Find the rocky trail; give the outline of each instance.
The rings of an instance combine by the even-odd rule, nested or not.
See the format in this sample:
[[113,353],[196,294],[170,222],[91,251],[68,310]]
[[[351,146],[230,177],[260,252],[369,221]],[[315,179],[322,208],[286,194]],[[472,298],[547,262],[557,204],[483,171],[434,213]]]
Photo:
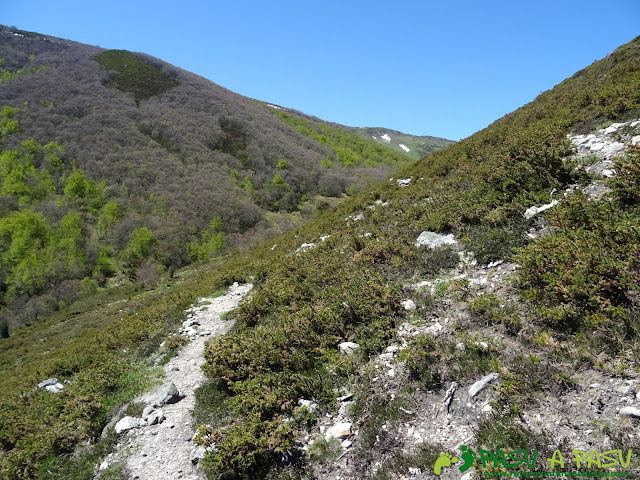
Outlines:
[[115,423],[115,432],[121,435],[116,451],[108,456],[99,467],[99,472],[106,470],[115,463],[123,464],[129,478],[142,480],[171,479],[183,479],[194,480],[204,478],[196,465],[205,452],[193,444],[194,427],[191,415],[195,405],[195,391],[206,380],[201,368],[204,361],[203,353],[206,341],[210,338],[227,333],[233,322],[224,320],[223,314],[234,309],[240,301],[252,288],[251,284],[239,286],[236,282],[224,296],[201,299],[198,304],[187,310],[188,316],[181,331],[190,341],[164,366],[163,385],[133,401],[145,405],[142,418],[127,416]]

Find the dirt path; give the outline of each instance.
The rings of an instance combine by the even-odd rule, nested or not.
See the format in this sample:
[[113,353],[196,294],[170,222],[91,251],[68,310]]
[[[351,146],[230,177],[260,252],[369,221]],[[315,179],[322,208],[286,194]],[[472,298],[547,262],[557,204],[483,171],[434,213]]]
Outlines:
[[190,308],[190,318],[199,322],[197,333],[187,345],[180,349],[179,353],[164,366],[163,382],[173,382],[185,397],[177,403],[160,407],[166,418],[163,423],[131,430],[126,434],[129,442],[123,441],[124,453],[127,457],[124,461],[129,478],[142,480],[173,479],[183,479],[194,480],[203,478],[202,474],[190,460],[194,447],[192,440],[194,433],[191,414],[195,404],[195,390],[206,380],[200,367],[204,362],[203,353],[206,340],[215,336],[227,333],[233,323],[220,318],[222,314],[234,309],[240,301],[252,288],[251,284],[241,286],[234,284],[224,296],[208,299],[202,299],[210,304]]

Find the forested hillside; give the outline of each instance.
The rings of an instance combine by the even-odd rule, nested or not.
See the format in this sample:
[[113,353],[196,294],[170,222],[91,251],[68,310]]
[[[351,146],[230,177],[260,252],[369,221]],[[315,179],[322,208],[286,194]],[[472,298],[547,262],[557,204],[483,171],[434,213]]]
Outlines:
[[209,81],[148,56],[119,50],[109,50],[0,26],[0,107],[5,107],[0,145],[2,149],[2,271],[0,299],[5,320],[18,324],[38,318],[108,284],[110,278],[127,279],[152,286],[160,276],[197,260],[204,260],[235,248],[245,249],[305,221],[342,198],[376,182],[406,164],[408,159],[368,141],[355,145],[305,136],[273,116],[266,104],[233,93]]

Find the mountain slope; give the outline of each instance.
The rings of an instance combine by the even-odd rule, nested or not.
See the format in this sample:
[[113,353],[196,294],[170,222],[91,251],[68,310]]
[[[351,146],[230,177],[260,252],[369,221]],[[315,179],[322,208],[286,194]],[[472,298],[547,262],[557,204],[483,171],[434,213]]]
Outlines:
[[421,136],[411,135],[396,131],[380,127],[341,127],[346,130],[355,134],[363,138],[372,138],[378,143],[386,146],[406,155],[415,160],[419,160],[424,157],[439,150],[451,145],[454,141],[432,136]]
[[393,130],[380,127],[350,127],[331,122],[325,122],[315,117],[307,115],[295,110],[267,103],[266,105],[276,110],[274,113],[282,118],[289,118],[289,124],[295,126],[294,118],[299,122],[305,122],[310,125],[319,124],[326,126],[326,128],[338,128],[367,140],[373,140],[378,143],[414,160],[418,160],[434,152],[442,149],[456,142],[434,136],[418,136],[407,134]]
[[[236,282],[254,282],[253,296],[232,315],[236,329],[208,345],[205,370],[212,381],[197,406],[208,423],[199,428],[198,440],[209,449],[202,464],[210,478],[296,478],[301,476],[362,478],[425,477],[442,455],[461,444],[489,451],[540,450],[534,468],[544,471],[555,448],[602,449],[598,439],[608,438],[605,448],[638,448],[634,427],[614,406],[633,401],[637,381],[638,341],[637,307],[640,209],[637,195],[640,155],[630,146],[615,159],[579,158],[568,134],[588,134],[613,122],[640,119],[640,37],[478,133],[411,166],[398,177],[361,192],[311,222],[180,285],[133,312],[48,349],[35,364],[10,364],[0,379],[0,473],[6,478],[30,478],[44,465],[69,465],[59,458],[83,439],[95,436],[105,424],[110,408],[133,397],[132,374],[180,340],[166,332],[177,332],[186,307],[200,297]],[[4,343],[6,357],[30,358],[21,341],[39,338],[44,330],[19,330]],[[640,136],[639,123],[630,122],[610,130],[623,147]],[[33,387],[50,375],[70,382],[60,396]],[[350,421],[336,435],[349,437],[351,445],[330,439],[327,414]],[[591,165],[611,161],[612,180],[591,173]],[[478,379],[494,383],[476,396],[468,392]],[[481,474],[501,468],[500,463],[475,463]],[[438,248],[421,247],[418,238],[441,240]],[[412,425],[427,429],[418,443]],[[604,193],[600,198],[588,198],[594,186]],[[459,471],[449,468],[445,478],[453,478]],[[574,411],[564,398],[577,402]],[[307,458],[298,442],[310,450]]]
[[[14,324],[33,320],[81,296],[82,280],[92,290],[92,281],[103,287],[111,277],[153,284],[161,273],[238,248],[245,249],[297,225],[350,194],[372,184],[409,163],[405,157],[365,141],[358,151],[349,143],[339,146],[306,137],[273,116],[264,104],[231,92],[211,82],[146,55],[117,50],[106,50],[62,39],[0,27],[0,105],[10,107],[3,120],[14,127],[3,132],[0,145],[7,154],[3,176],[23,178],[15,185],[5,178],[2,188],[2,217],[11,216],[11,229],[38,221],[46,232],[31,242],[46,253],[33,259],[33,252],[25,250],[2,266],[0,305],[8,307],[3,316]],[[55,252],[67,239],[59,222],[73,211],[78,234],[73,240],[75,246],[64,261],[57,261]],[[8,227],[2,239],[2,252],[15,247],[25,235],[9,234]],[[367,149],[377,149],[376,158],[367,157]],[[351,160],[348,164],[339,160],[346,154]],[[29,218],[18,218],[23,210]]]

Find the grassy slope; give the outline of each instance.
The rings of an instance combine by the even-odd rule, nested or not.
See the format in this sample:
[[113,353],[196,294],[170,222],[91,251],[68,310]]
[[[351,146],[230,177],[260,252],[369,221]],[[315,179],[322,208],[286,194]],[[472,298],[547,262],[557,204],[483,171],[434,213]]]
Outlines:
[[[379,127],[350,127],[342,126],[340,127],[363,138],[370,139],[376,136],[376,142],[396,151],[415,160],[419,160],[423,157],[434,152],[450,146],[454,141],[432,136],[420,136],[407,134],[393,130]],[[392,139],[389,143],[385,142],[380,138],[386,134]],[[401,143],[411,150],[408,152],[400,147]]]
[[[124,399],[132,389],[122,372],[130,372],[159,344],[163,331],[178,323],[183,309],[198,296],[234,282],[252,279],[257,286],[255,296],[238,310],[236,331],[211,345],[206,353],[209,375],[222,378],[230,393],[228,405],[243,417],[229,428],[217,424],[201,434],[217,442],[219,450],[206,461],[209,470],[257,479],[273,465],[279,454],[293,443],[295,429],[306,421],[294,407],[298,397],[316,397],[330,407],[336,386],[358,382],[358,363],[385,346],[401,313],[400,285],[412,277],[422,275],[424,259],[412,243],[422,229],[453,230],[473,249],[498,237],[496,252],[486,252],[486,259],[506,254],[527,227],[521,215],[528,206],[549,200],[549,190],[578,180],[563,160],[571,151],[564,135],[573,130],[587,129],[612,120],[640,114],[640,39],[635,40],[530,103],[475,135],[410,167],[403,175],[415,178],[406,189],[389,182],[349,199],[311,223],[279,238],[274,249],[271,242],[163,295],[160,299],[105,327],[94,328],[27,365],[22,365],[0,377],[0,447],[5,452],[0,458],[0,478],[30,478],[46,457],[71,451],[75,443],[100,430],[114,395]],[[73,381],[61,396],[46,395],[32,387],[49,375]],[[548,250],[537,253],[535,243],[524,251],[535,264],[550,265],[541,283],[557,274],[552,268],[573,268],[545,260]],[[337,355],[336,346],[343,339],[361,342],[360,357],[346,361]],[[616,215],[638,217],[634,205],[615,204]],[[553,328],[573,339],[582,326],[560,324]],[[632,311],[634,306],[623,299],[615,304],[617,316]],[[590,304],[585,307],[604,315],[598,324],[610,328],[608,312]],[[317,242],[317,246],[298,256],[294,251],[304,242]],[[638,290],[637,276],[618,287],[625,291]],[[387,208],[367,209],[377,199],[391,202]],[[362,211],[364,219],[346,221],[347,216]],[[527,278],[525,272],[529,289],[536,289],[536,277]],[[578,244],[577,251],[588,253],[589,246]],[[293,423],[282,422],[290,414],[297,420]],[[633,238],[631,247],[637,252],[637,242]],[[323,243],[318,237],[331,234]]]

